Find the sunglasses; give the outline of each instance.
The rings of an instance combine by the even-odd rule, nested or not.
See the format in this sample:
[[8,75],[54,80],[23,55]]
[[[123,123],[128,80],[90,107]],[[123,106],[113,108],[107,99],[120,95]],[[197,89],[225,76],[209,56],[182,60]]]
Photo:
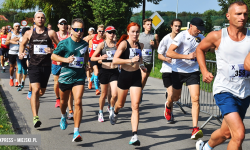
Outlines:
[[84,32],[84,28],[71,28],[76,32],[80,32],[78,31],[83,32]]
[[60,25],[67,25],[67,23],[60,23]]
[[108,34],[115,34],[117,32],[115,31],[107,31]]
[[105,31],[99,30],[98,31],[98,32],[102,32],[103,33]]

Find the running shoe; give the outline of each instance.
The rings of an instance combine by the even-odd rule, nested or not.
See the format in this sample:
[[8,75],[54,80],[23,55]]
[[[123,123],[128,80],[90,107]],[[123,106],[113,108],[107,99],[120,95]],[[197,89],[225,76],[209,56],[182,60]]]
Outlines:
[[196,142],[196,150],[203,150],[204,146],[205,146],[206,142],[204,142],[201,140],[200,140]]
[[18,87],[19,86],[18,82],[15,82],[15,87]]
[[4,66],[8,66],[9,65],[8,62],[5,62]]
[[166,107],[168,106],[167,105],[168,101],[166,101],[165,106],[164,115],[165,119],[166,117],[167,123],[173,123],[174,122],[174,118],[172,113],[171,112],[171,107],[170,109]]
[[98,116],[98,122],[104,122],[104,120],[103,113],[99,113]]
[[10,79],[9,85],[11,86],[15,86],[14,85],[13,79]]
[[60,99],[58,99],[60,98],[56,99],[55,107],[57,108],[60,107]]
[[30,100],[31,100],[31,98],[32,92],[30,90],[27,95],[27,99]]
[[[61,129],[64,130],[66,129],[68,124],[66,120],[66,116],[65,118],[63,117],[61,117],[60,126]],[[66,115],[67,117],[67,113],[66,111]]]
[[89,77],[88,82],[88,89],[92,89],[92,82]]
[[76,131],[74,134],[72,142],[78,142],[82,141],[82,138],[79,132],[80,131]]
[[100,92],[97,88],[96,93],[96,95],[100,95]]
[[111,109],[109,119],[110,119],[110,123],[113,125],[115,125],[117,121],[118,117],[119,116],[115,114],[113,109],[112,111]]
[[22,85],[19,85],[17,91],[22,91],[23,87]]
[[5,73],[5,69],[4,70],[3,68],[2,73]]
[[73,120],[73,114],[74,116],[73,110],[71,110],[69,111],[68,120]]
[[134,136],[133,135],[129,143],[130,145],[139,146],[140,146],[140,140],[139,142],[138,137],[136,133]]
[[23,80],[21,83],[21,84],[24,88],[25,83]]
[[35,128],[41,127],[39,126],[42,124],[41,121],[40,121],[38,116],[34,116],[36,117],[33,117],[33,123]]
[[203,137],[203,133],[202,130],[199,129],[199,127],[197,127],[193,128],[193,129],[191,137],[192,140],[198,140],[198,139]]

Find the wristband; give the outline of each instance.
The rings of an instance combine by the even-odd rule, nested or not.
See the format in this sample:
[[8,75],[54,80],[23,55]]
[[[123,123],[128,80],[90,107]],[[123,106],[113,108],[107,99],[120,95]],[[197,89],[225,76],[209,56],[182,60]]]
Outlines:
[[145,67],[144,64],[140,64],[140,68],[143,67]]

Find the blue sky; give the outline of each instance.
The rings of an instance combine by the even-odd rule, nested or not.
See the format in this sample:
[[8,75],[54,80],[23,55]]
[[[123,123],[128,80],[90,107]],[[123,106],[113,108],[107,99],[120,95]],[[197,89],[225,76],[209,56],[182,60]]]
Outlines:
[[[197,12],[202,13],[207,10],[212,9],[217,10],[217,11],[221,9],[222,8],[218,5],[218,1],[216,0],[179,0],[178,8],[178,12],[184,12],[182,11],[191,12]],[[157,11],[172,11],[176,12],[177,0],[163,0],[157,5],[155,5],[152,3],[147,2],[146,5],[146,10]],[[134,13],[139,12],[142,10],[142,7],[141,7],[137,9],[136,8],[134,9],[133,10]]]

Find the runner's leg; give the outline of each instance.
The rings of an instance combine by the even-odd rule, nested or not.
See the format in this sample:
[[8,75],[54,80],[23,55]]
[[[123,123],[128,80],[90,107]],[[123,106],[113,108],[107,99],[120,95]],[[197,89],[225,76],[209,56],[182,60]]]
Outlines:
[[79,128],[80,126],[81,121],[82,117],[82,98],[84,91],[84,85],[76,85],[78,86],[74,86],[72,89],[72,91],[74,98],[74,104],[75,108],[74,115],[74,126],[75,128]]
[[193,127],[198,127],[198,120],[200,108],[199,103],[200,87],[199,85],[190,85],[188,86],[192,102],[192,113]]

